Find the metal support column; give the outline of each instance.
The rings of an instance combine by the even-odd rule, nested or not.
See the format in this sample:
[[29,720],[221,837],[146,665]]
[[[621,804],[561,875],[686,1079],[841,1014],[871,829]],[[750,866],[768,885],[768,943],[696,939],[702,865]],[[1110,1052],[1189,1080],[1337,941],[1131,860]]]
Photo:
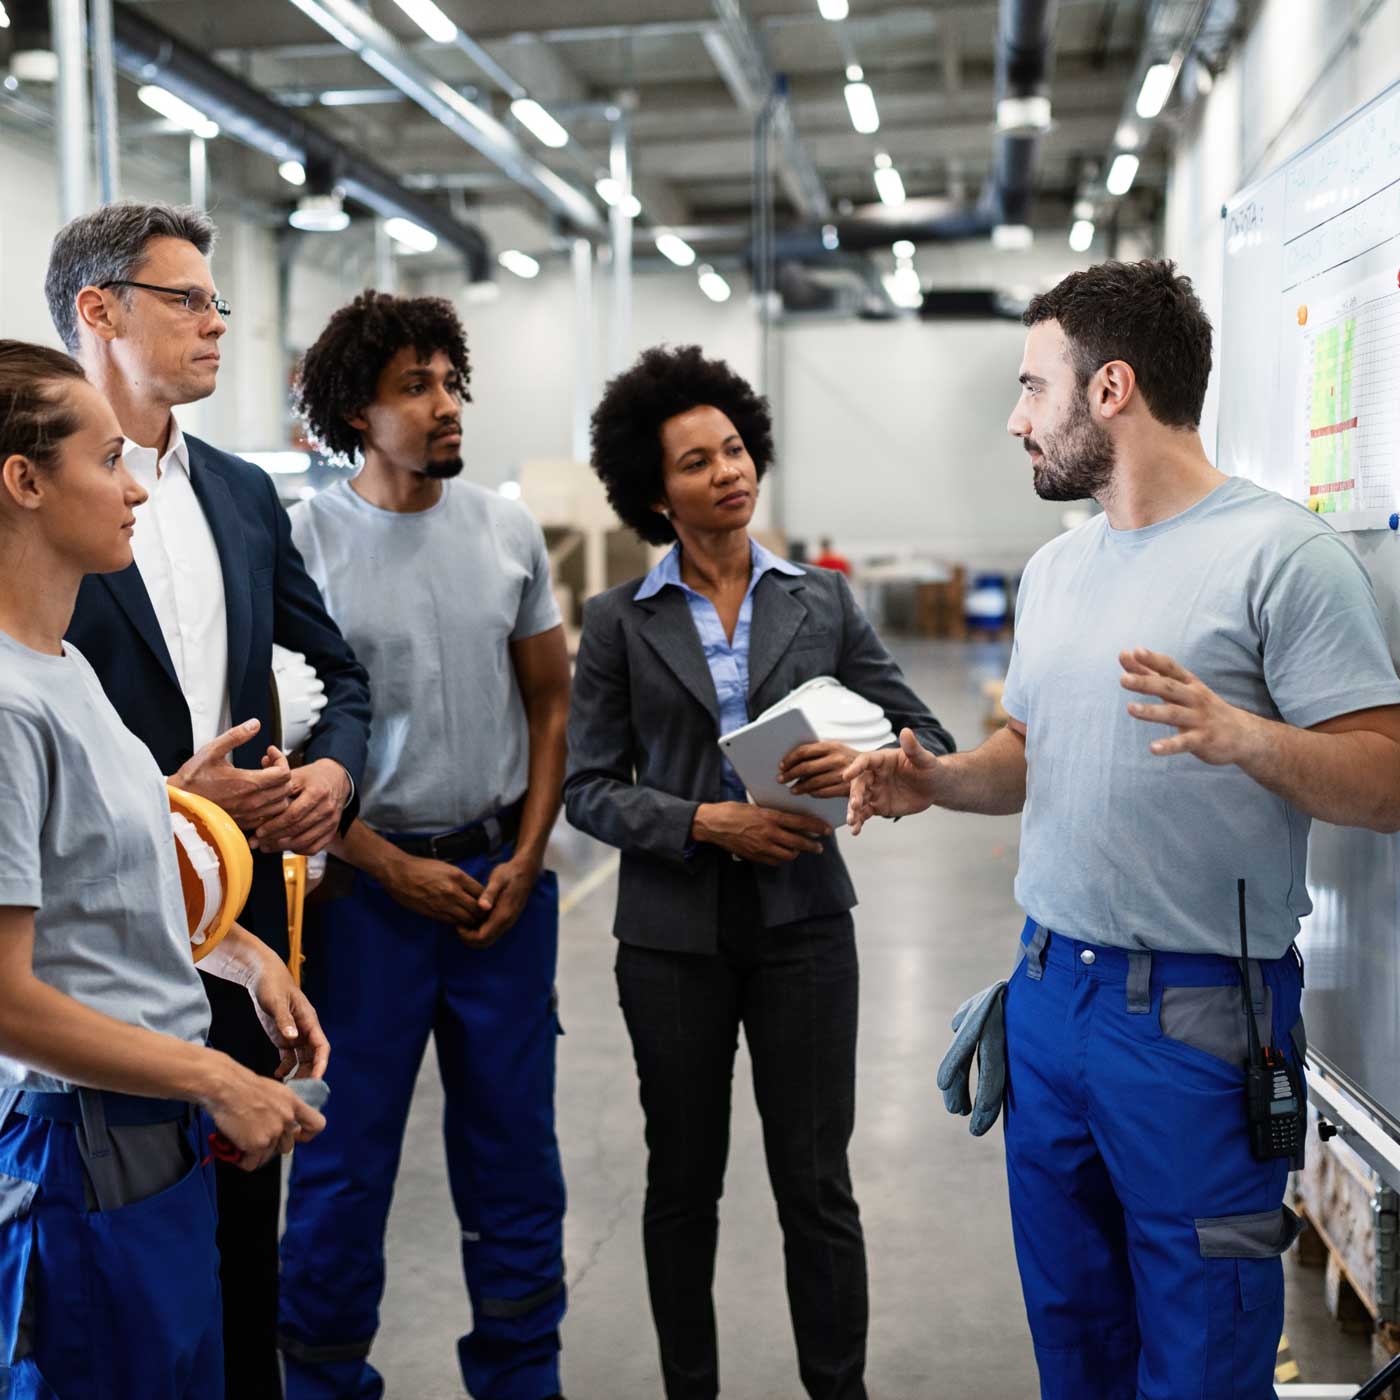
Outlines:
[[87,55],[86,23],[83,0],[50,0],[52,39],[58,59],[56,102],[61,217],[64,223],[89,211],[91,151],[86,67]]
[[393,240],[387,231],[385,219],[376,219],[374,223],[374,270],[375,286],[378,291],[393,295],[397,289],[397,271],[393,247]]
[[90,10],[92,62],[92,91],[97,157],[99,201],[105,204],[120,199],[120,177],[115,60],[114,56],[112,0],[89,0]]
[[574,291],[574,340],[575,344],[572,455],[575,462],[586,463],[590,456],[590,418],[594,399],[593,367],[595,331],[593,289],[593,252],[590,240],[580,236],[572,241],[571,253]]
[[202,137],[191,134],[189,141],[190,202],[196,209],[206,210],[208,206],[208,187],[209,183],[208,170],[207,141]]
[[631,211],[632,181],[629,118],[624,106],[612,124],[610,147],[610,172],[619,196],[610,211],[612,266],[612,302],[609,329],[608,373],[612,376],[627,368],[632,356],[632,253],[633,219]]

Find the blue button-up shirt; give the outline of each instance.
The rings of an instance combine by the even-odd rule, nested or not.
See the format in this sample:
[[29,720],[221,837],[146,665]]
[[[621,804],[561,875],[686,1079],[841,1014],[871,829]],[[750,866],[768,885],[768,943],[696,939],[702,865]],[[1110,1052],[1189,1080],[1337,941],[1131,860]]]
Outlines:
[[[713,601],[687,586],[681,579],[681,547],[679,543],[649,572],[633,597],[637,602],[654,596],[667,586],[677,587],[685,596],[715,688],[719,706],[721,735],[748,724],[749,654],[754,591],[763,574],[771,570],[799,577],[804,570],[773,554],[751,537],[751,576],[731,642],[727,636]],[[729,800],[746,801],[746,788],[726,758],[722,760],[724,795]]]

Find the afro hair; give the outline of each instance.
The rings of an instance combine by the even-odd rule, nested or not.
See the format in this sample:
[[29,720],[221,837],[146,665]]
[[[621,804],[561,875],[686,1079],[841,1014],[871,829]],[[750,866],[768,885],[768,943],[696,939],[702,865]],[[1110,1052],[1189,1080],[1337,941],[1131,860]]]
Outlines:
[[727,416],[739,434],[761,479],[772,462],[774,451],[771,413],[767,401],[722,360],[707,359],[698,345],[672,348],[661,346],[648,349],[631,368],[610,381],[591,419],[592,463],[620,520],[647,543],[662,545],[677,539],[671,523],[654,508],[663,495],[663,468],[660,430],[665,421],[699,406],[715,407]]
[[464,401],[468,401],[469,361],[464,330],[450,301],[435,297],[402,298],[368,289],[334,313],[320,336],[302,359],[293,390],[293,405],[312,439],[330,456],[345,463],[353,462],[362,448],[361,435],[346,419],[362,412],[376,397],[379,377],[392,358],[406,347],[413,347],[422,363],[439,351],[446,353],[461,382]]

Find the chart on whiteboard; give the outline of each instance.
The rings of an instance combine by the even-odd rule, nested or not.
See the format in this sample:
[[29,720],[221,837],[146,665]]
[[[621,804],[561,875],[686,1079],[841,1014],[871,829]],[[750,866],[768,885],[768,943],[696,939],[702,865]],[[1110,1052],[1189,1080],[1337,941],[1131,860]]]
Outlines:
[[1391,512],[1400,496],[1400,414],[1395,387],[1400,383],[1400,268],[1364,279],[1324,301],[1298,304],[1296,319],[1301,342],[1298,370],[1295,476],[1301,500],[1339,526],[1362,522],[1360,516]]

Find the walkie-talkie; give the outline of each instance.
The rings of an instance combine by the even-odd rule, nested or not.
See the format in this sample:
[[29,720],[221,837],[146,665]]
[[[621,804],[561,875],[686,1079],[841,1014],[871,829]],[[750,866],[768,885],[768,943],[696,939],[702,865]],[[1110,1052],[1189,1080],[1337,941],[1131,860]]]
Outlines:
[[1257,1161],[1299,1157],[1303,1147],[1306,1117],[1305,1098],[1300,1070],[1276,1047],[1261,1045],[1252,1000],[1247,941],[1245,900],[1246,880],[1238,879],[1238,892],[1243,1009],[1247,1025],[1248,1055],[1245,1063],[1247,1115],[1251,1152]]

